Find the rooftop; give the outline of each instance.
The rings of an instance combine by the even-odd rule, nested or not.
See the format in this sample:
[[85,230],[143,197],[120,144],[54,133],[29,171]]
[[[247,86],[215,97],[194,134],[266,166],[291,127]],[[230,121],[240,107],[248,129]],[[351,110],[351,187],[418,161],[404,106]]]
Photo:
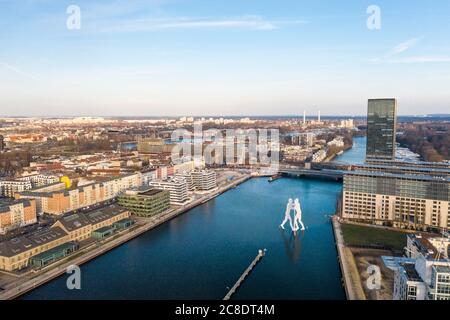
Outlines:
[[399,271],[404,273],[409,281],[422,282],[422,280],[418,274],[415,268],[415,264],[411,263],[399,263],[400,267]]
[[360,170],[354,171],[344,171],[344,176],[349,175],[379,177],[394,178],[410,180],[415,180],[450,183],[450,177],[444,177],[427,175],[417,174],[418,175],[412,174],[399,174],[383,172],[364,171]]
[[43,244],[51,242],[64,237],[68,234],[64,230],[59,227],[51,227],[26,235],[19,237],[6,241],[0,243],[0,256],[11,257],[23,252],[25,252]]

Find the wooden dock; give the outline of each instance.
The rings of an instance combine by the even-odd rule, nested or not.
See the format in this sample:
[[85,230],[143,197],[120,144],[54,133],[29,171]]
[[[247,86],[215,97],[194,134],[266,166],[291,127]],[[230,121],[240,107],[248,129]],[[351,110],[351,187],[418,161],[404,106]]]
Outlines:
[[238,280],[223,299],[224,300],[229,300],[231,297],[236,291],[240,286],[245,279],[250,273],[261,259],[265,256],[266,249],[262,250],[261,248],[258,252],[258,254],[249,266],[244,272]]

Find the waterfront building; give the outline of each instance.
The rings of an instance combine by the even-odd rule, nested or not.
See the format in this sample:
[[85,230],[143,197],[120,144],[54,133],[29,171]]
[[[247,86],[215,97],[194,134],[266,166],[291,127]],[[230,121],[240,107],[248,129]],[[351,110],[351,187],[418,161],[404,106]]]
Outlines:
[[369,160],[375,159],[380,160],[395,160],[396,132],[396,112],[397,104],[395,99],[370,99],[368,102],[367,127],[367,135],[366,158]]
[[191,175],[191,171],[186,171],[179,173],[175,174],[175,177],[179,177],[182,178],[186,180],[187,186],[188,191],[194,191],[195,189],[195,187],[192,174]]
[[217,179],[216,174],[214,171],[208,170],[199,170],[197,171],[192,171],[191,174],[193,184],[195,189],[200,191],[204,191],[213,189],[217,187]]
[[450,177],[445,177],[422,175],[400,174],[364,171],[347,171],[344,175],[342,217],[345,219],[362,221],[399,227],[416,228],[450,228]]
[[176,205],[183,205],[189,202],[188,192],[188,188],[187,183],[185,179],[180,177],[173,177],[162,180],[155,180],[150,182],[150,186],[160,190],[166,190],[170,192],[170,203]]
[[425,175],[445,177],[450,177],[450,164],[447,168],[443,166],[431,167],[425,164],[421,165],[412,163],[395,161],[390,164],[386,164],[383,162],[379,163],[377,162],[373,162],[362,164],[354,164],[350,167],[356,171],[362,171],[381,172],[398,174],[421,175]]
[[166,190],[162,190],[154,189],[150,187],[144,187],[137,190],[128,190],[121,194],[118,198],[118,204],[130,210],[134,214],[138,216],[148,217],[153,215],[158,214],[170,208],[170,192]]
[[387,160],[368,159],[366,159],[366,164],[375,165],[379,165],[397,167],[408,167],[417,168],[440,169],[445,169],[450,170],[450,162],[434,162],[416,161],[412,162],[412,161]]
[[[448,238],[427,237],[420,235],[408,235],[408,245],[406,249],[407,255],[412,258],[410,261],[399,263],[395,269],[393,299],[396,300],[450,300],[450,261],[448,258]],[[446,247],[434,246],[438,243],[447,243]]]
[[57,260],[78,249],[79,242],[92,237],[92,233],[102,228],[109,228],[115,224],[129,218],[131,213],[126,209],[113,205],[84,213],[77,213],[65,216],[61,218],[50,227],[6,241],[0,243],[0,270],[9,271],[14,271],[23,269],[31,265],[35,267],[41,267]]
[[0,243],[0,270],[11,271],[20,270],[25,268],[28,266],[30,258],[34,256],[68,242],[68,237],[66,232],[58,227],[54,227],[41,230],[28,235],[23,236],[6,241]]
[[32,224],[37,223],[36,206],[35,200],[32,199],[28,200],[19,200],[5,199],[0,201],[0,234],[4,234],[8,231],[21,227]]

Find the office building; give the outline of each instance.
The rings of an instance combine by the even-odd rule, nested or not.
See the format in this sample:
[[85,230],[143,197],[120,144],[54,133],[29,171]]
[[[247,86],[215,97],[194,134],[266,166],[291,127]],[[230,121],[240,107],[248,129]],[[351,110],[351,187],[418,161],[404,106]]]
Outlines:
[[401,174],[365,171],[347,171],[344,175],[343,198],[342,217],[345,219],[362,221],[399,227],[416,228],[420,229],[427,228],[450,228],[450,178],[437,176],[425,175]]
[[160,213],[170,208],[170,192],[166,190],[162,190],[154,189],[150,187],[146,187],[136,190],[128,190],[121,194],[118,198],[118,204],[128,209],[134,214],[138,216],[149,217]]
[[155,180],[150,182],[150,186],[156,189],[162,190],[166,190],[170,192],[170,203],[174,205],[183,205],[189,202],[188,192],[188,188],[187,183],[185,179],[180,177],[174,177],[172,178],[167,178],[163,180]]
[[32,224],[37,222],[36,209],[36,204],[34,200],[19,200],[5,199],[0,201],[0,234],[4,234],[8,231],[21,227]]
[[370,99],[368,102],[367,129],[367,137],[366,156],[367,160],[395,160],[396,128],[396,99]]
[[379,172],[399,174],[420,175],[425,175],[441,177],[450,177],[450,163],[447,167],[443,166],[429,167],[426,162],[421,165],[418,163],[401,162],[398,161],[387,164],[384,162],[373,162],[361,164],[352,164],[352,169],[356,171],[362,171]]

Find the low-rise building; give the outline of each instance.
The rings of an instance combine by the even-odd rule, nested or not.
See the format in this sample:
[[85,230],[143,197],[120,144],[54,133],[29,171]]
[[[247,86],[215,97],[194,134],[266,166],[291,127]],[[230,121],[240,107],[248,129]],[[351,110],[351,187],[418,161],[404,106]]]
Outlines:
[[129,218],[131,213],[128,210],[115,205],[109,206],[85,213],[77,213],[68,215],[62,217],[50,227],[0,243],[0,270],[9,271],[14,271],[23,269],[31,265],[35,267],[42,267],[63,257],[78,249],[78,243],[93,236],[93,232],[102,228],[107,228],[114,227],[114,224]]

